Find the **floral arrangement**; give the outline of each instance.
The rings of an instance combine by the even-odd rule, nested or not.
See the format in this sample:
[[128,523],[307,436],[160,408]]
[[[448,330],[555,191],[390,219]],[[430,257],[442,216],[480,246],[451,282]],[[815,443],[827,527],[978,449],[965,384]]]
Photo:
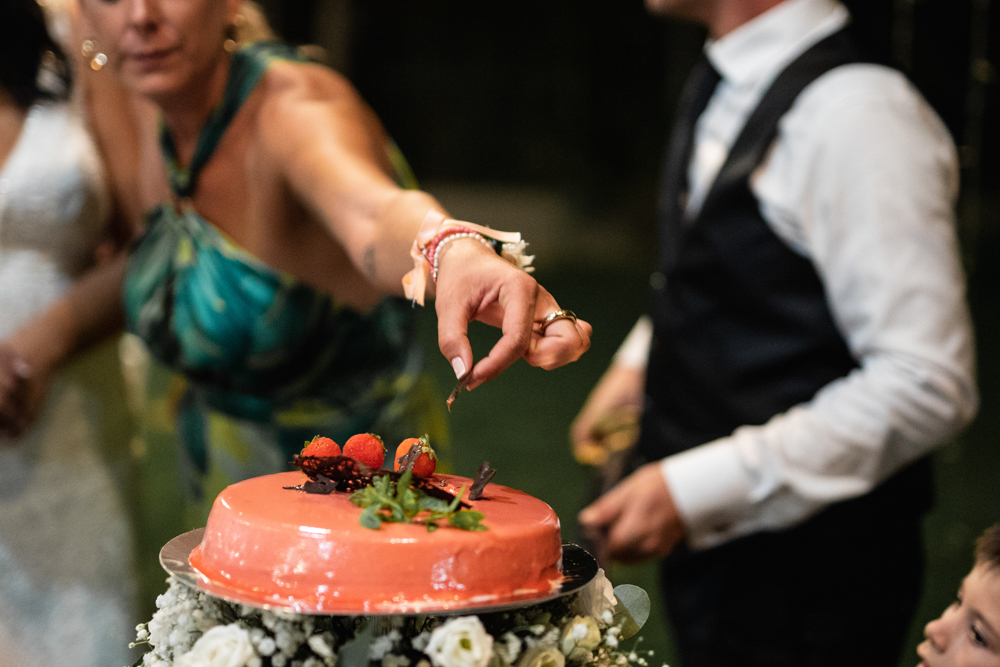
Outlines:
[[133,667],[354,667],[605,667],[648,666],[652,651],[637,651],[641,637],[634,637],[648,616],[650,600],[643,589],[625,584],[614,589],[600,569],[595,579],[575,593],[547,602],[530,605],[511,611],[454,617],[419,615],[382,617],[302,615],[288,612],[264,610],[215,598],[171,577],[168,590],[157,599],[158,610],[150,622],[137,626],[137,641],[131,646],[144,645],[149,648]]

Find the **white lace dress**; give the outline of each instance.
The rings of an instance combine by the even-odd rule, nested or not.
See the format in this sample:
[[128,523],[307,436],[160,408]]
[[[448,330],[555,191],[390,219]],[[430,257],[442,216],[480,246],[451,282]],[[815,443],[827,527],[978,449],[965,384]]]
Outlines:
[[[70,366],[55,379],[39,421],[17,440],[0,439],[0,666],[117,667],[133,661],[127,646],[134,633],[131,539],[121,496],[128,433],[126,411],[121,399],[121,375],[113,345],[108,345]],[[30,109],[20,138],[0,171],[0,339],[4,338],[62,294],[74,279],[93,262],[94,248],[105,228],[108,207],[98,155],[81,122],[62,104],[37,104]]]

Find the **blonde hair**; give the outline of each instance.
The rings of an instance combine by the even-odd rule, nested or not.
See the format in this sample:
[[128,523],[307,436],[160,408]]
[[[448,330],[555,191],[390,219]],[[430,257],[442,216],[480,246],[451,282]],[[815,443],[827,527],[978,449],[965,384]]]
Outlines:
[[250,0],[244,0],[237,15],[234,27],[234,34],[232,38],[240,45],[261,41],[268,41],[276,39],[276,35],[269,23],[263,10],[257,3]]

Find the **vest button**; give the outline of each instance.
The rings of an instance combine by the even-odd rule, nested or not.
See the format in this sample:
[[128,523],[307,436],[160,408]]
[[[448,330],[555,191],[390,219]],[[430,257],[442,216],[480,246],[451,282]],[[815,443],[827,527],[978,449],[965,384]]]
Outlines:
[[666,277],[664,273],[660,272],[655,272],[651,274],[649,281],[651,288],[655,291],[662,291],[666,285]]

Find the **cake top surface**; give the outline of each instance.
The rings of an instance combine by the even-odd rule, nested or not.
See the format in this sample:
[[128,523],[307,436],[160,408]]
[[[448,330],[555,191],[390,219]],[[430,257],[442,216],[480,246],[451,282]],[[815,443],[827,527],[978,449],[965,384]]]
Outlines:
[[[430,539],[444,540],[464,534],[471,540],[488,539],[487,535],[443,527],[430,535],[423,524],[385,523],[377,530],[364,528],[359,523],[360,508],[351,502],[351,493],[313,494],[287,488],[301,485],[309,479],[302,472],[286,472],[249,479],[226,488],[215,501],[248,521],[279,526],[295,526],[301,532],[317,535],[349,534],[362,536],[367,539],[377,539],[381,530],[394,538],[399,534],[415,533]],[[461,500],[484,515],[482,522],[486,529],[500,534],[529,525],[559,527],[559,521],[555,513],[545,502],[522,491],[496,484],[489,484],[480,500],[468,500],[468,489],[472,480],[458,476],[436,474],[432,477],[436,487],[455,496],[465,487]]]
[[490,482],[479,500],[468,500],[469,478],[436,474],[423,481],[460,498],[474,511],[482,514],[482,530],[459,530],[441,518],[432,532],[424,523],[398,523],[383,521],[377,529],[365,527],[359,521],[363,509],[351,502],[351,493],[316,494],[288,488],[302,485],[309,479],[303,472],[287,472],[249,479],[226,488],[217,498],[200,544],[190,554],[189,564],[199,576],[199,587],[220,597],[266,607],[281,607],[316,613],[380,613],[457,609],[560,595],[562,552],[558,516],[544,501],[518,490]]

